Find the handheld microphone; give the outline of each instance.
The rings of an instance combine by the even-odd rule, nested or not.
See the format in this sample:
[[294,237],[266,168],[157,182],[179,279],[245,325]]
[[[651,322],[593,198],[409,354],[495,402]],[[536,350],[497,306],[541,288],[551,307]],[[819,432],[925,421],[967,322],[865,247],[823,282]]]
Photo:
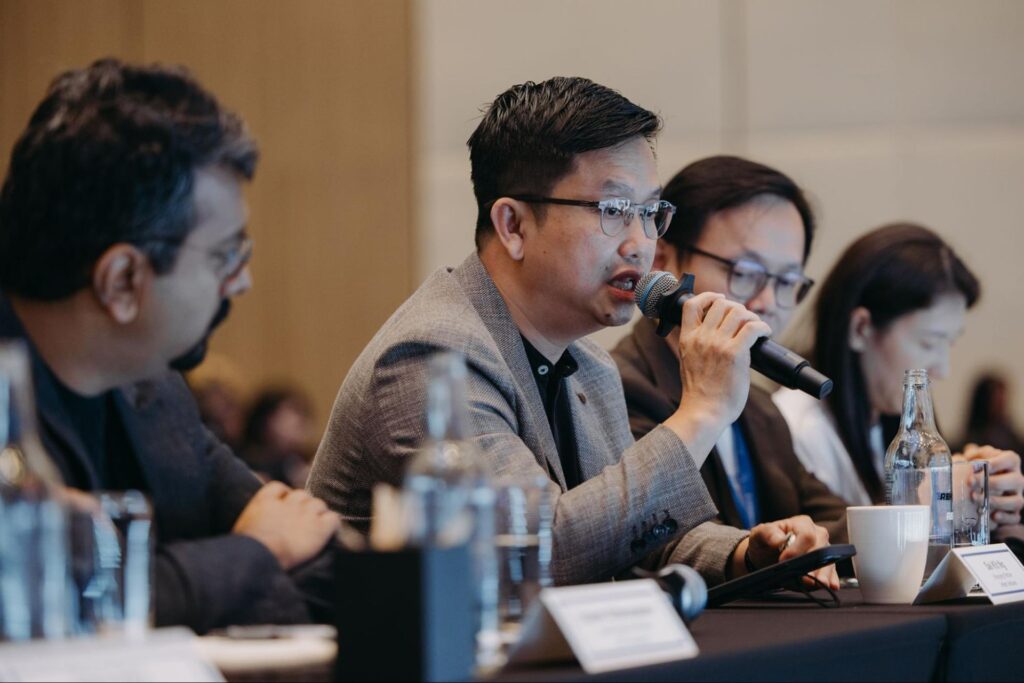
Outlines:
[[681,564],[669,564],[659,570],[651,571],[636,567],[632,568],[633,577],[640,578],[652,579],[668,594],[675,609],[686,624],[692,623],[706,607],[708,598],[708,590],[707,585],[702,576],[694,568]]
[[[770,379],[786,387],[801,390],[820,400],[824,398],[833,390],[832,380],[815,370],[806,359],[763,336],[751,348],[751,367]],[[683,303],[693,296],[694,275],[685,273],[681,283],[667,271],[652,271],[643,277],[635,287],[633,298],[645,317],[659,320],[657,332],[660,336],[666,336],[672,328],[680,324]]]

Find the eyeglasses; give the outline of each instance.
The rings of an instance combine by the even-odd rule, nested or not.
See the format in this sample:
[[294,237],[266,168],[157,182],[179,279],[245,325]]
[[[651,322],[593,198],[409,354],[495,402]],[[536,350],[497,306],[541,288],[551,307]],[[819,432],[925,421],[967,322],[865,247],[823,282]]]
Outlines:
[[789,271],[777,274],[768,272],[764,265],[755,260],[744,258],[734,260],[721,257],[689,245],[683,249],[715,260],[730,267],[728,286],[730,296],[740,301],[749,301],[762,291],[770,279],[774,280],[774,292],[777,305],[781,308],[793,308],[804,299],[815,282],[798,271]]
[[216,277],[223,282],[228,282],[234,279],[252,259],[254,242],[248,235],[244,235],[241,240],[237,241],[227,248],[210,250],[208,254],[218,262],[215,272]]
[[252,258],[253,250],[253,240],[247,235],[243,234],[241,238],[224,247],[211,248],[179,242],[175,240],[160,238],[154,238],[146,239],[145,242],[172,244],[179,248],[201,250],[217,263],[214,268],[215,277],[221,282],[222,289],[239,275]]
[[628,199],[616,198],[593,201],[555,198],[532,195],[509,195],[510,199],[537,204],[548,204],[585,207],[597,210],[600,214],[600,224],[603,233],[611,238],[619,235],[632,221],[635,216],[639,215],[642,221],[645,235],[651,239],[657,239],[665,234],[677,207],[667,201],[661,200],[648,205],[635,204]]

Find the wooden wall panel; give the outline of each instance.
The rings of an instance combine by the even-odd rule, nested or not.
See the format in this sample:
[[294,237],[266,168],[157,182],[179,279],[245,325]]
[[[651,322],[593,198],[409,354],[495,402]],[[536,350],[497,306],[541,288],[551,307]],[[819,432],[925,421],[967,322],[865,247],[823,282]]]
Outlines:
[[0,142],[1,168],[6,169],[12,144],[25,125],[32,110],[42,97],[50,81],[60,72],[87,64],[100,57],[110,55],[135,60],[141,55],[141,6],[131,0],[92,0],[85,2],[69,2],[65,0],[0,0]]
[[253,265],[255,289],[237,301],[231,317],[215,338],[213,350],[237,363],[250,386],[270,380],[292,380],[311,392],[322,424],[348,367],[373,333],[411,290],[410,217],[410,13],[407,0],[223,0],[67,1],[0,0],[0,73],[3,104],[0,149],[6,160],[10,145],[49,78],[61,68],[84,64],[103,54],[186,65],[228,106],[244,116],[261,144],[262,160],[249,190],[250,228],[256,243]]

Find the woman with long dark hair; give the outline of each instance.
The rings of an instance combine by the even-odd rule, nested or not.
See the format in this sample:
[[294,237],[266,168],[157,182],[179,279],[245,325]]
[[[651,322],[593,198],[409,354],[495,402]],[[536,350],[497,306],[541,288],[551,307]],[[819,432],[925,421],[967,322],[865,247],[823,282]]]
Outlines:
[[[882,424],[883,417],[901,414],[904,370],[912,368],[927,368],[930,378],[941,379],[948,375],[950,348],[963,331],[967,311],[980,297],[980,284],[963,262],[941,238],[925,227],[907,223],[885,225],[859,238],[845,250],[820,289],[815,309],[816,327],[812,355],[814,366],[834,380],[836,389],[823,403],[793,390],[781,390],[773,397],[790,426],[797,455],[808,470],[853,505],[877,503],[884,501],[882,464],[886,447]],[[1020,457],[1015,453],[982,446],[965,450],[964,457],[990,460],[991,507],[995,524],[1018,524],[1024,504]]]

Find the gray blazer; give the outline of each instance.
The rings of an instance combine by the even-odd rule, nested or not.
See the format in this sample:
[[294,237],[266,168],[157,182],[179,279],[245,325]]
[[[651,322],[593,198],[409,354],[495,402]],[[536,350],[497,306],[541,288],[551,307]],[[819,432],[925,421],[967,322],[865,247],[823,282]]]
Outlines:
[[486,269],[474,252],[458,268],[437,270],[387,321],[357,359],[341,387],[307,487],[365,532],[370,518],[371,488],[378,481],[400,486],[406,461],[424,437],[425,387],[429,356],[440,350],[461,352],[469,367],[468,401],[475,440],[497,476],[547,474],[556,501],[553,540],[552,574],[558,585],[606,580],[635,564],[650,566],[679,561],[695,566],[711,582],[722,581],[729,557],[746,532],[707,522],[717,513],[688,449],[671,430],[660,426],[636,443],[631,435],[621,380],[609,354],[585,338],[568,347],[580,369],[567,379],[583,483],[567,491],[559,457],[519,331]]

